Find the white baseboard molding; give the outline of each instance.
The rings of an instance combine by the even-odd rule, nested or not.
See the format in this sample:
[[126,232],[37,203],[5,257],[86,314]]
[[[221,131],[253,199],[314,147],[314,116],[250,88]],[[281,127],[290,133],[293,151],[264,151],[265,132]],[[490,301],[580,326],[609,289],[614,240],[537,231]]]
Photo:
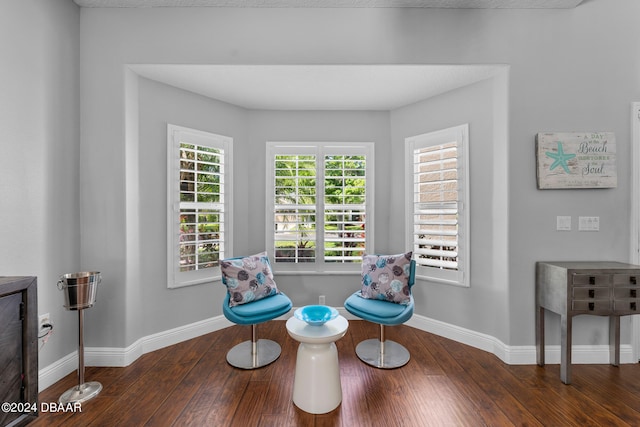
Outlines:
[[118,348],[101,348],[97,347],[85,348],[85,366],[115,367],[123,367],[128,366],[144,354],[219,330],[234,325],[221,315],[216,317],[208,319],[168,330],[141,338],[131,345],[124,349]]
[[43,368],[39,369],[38,376],[38,391],[40,392],[52,385],[67,375],[77,370],[78,366],[78,355],[76,351]]
[[[212,318],[179,327],[144,337],[125,348],[99,347],[85,347],[85,366],[116,367],[123,367],[128,366],[144,354],[228,327],[234,325],[222,315]],[[76,351],[49,365],[39,370],[39,391],[44,390],[78,368],[78,355]]]
[[[219,316],[144,337],[125,348],[93,347],[85,348],[85,366],[122,367],[128,366],[144,354],[234,325],[223,316]],[[536,364],[536,346],[509,346],[494,337],[415,314],[406,324],[412,327],[437,335],[492,353],[505,363],[512,365],[529,365]],[[44,390],[78,368],[78,356],[76,351],[39,370],[39,391]],[[574,345],[572,349],[572,360],[574,364],[609,364],[609,345],[590,346]],[[560,364],[560,345],[546,345],[545,360],[547,364]],[[633,359],[631,344],[623,344],[620,350],[620,363],[637,363]],[[343,308],[338,308],[339,313],[349,320],[358,319]],[[294,308],[289,313],[277,318],[284,321],[292,315]]]
[[[442,322],[419,315],[414,315],[406,324],[421,330],[456,341],[493,354],[505,363],[511,365],[529,365],[536,364],[536,346],[508,346],[498,339],[491,336]],[[609,345],[572,345],[572,364],[608,364],[610,359]],[[545,364],[560,364],[560,345],[545,345]],[[628,344],[622,344],[620,350],[620,363],[637,363],[633,358],[632,346]]]

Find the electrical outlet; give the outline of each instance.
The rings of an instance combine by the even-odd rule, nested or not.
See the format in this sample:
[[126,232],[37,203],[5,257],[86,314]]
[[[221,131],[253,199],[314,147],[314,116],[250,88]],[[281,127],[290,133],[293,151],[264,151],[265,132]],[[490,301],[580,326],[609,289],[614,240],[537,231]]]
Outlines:
[[38,323],[39,327],[39,331],[42,331],[43,329],[43,325],[46,324],[51,324],[51,320],[50,315],[49,313],[46,313],[41,315],[40,314]]
[[319,304],[321,305],[325,305],[325,295],[320,295],[319,298]]

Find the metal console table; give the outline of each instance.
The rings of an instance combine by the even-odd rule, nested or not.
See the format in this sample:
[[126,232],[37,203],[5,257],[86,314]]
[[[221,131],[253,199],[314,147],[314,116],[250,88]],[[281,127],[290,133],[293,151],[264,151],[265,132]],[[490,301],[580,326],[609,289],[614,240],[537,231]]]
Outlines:
[[615,366],[619,366],[620,356],[620,316],[640,314],[640,265],[635,265],[617,262],[537,262],[536,267],[536,335],[537,365],[545,365],[544,328],[544,311],[548,310],[561,315],[561,359],[560,376],[563,383],[571,384],[572,318],[578,315],[588,315],[609,316],[610,363]]

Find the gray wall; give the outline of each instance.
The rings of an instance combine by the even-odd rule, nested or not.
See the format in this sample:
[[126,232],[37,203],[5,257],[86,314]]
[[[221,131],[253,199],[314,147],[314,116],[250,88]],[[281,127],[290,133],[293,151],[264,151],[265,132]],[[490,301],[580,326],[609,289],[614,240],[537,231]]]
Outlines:
[[[224,297],[224,286],[218,282],[212,285],[194,286],[178,289],[167,289],[167,187],[167,123],[234,137],[234,155],[241,159],[248,154],[246,125],[247,113],[243,109],[141,78],[139,85],[140,153],[139,159],[140,213],[140,271],[143,278],[139,284],[142,292],[138,307],[141,313],[140,324],[135,326],[135,335],[145,336],[222,314],[220,304],[213,303]],[[240,168],[237,190],[242,190],[248,180]],[[240,237],[247,227],[237,227]],[[244,224],[246,220],[239,218],[237,223]],[[236,198],[242,201],[244,195]]]
[[[115,307],[97,309],[93,328],[115,325],[109,336],[94,337],[89,345],[123,347],[150,330],[138,327],[139,322],[127,321],[127,304],[147,315],[147,306],[170,307],[166,299],[181,300],[194,290],[158,293],[151,301],[125,301],[130,288],[148,289],[159,285],[145,277],[148,272],[132,267],[140,248],[125,230],[136,230],[139,215],[129,206],[138,202],[122,192],[130,183],[121,171],[129,171],[122,108],[126,91],[124,66],[129,63],[170,64],[377,64],[508,64],[507,89],[488,88],[489,82],[468,90],[488,93],[503,92],[508,104],[508,131],[501,130],[496,114],[471,113],[463,108],[426,125],[424,129],[468,116],[481,136],[478,144],[492,144],[476,163],[491,162],[493,176],[481,174],[480,179],[492,184],[492,192],[479,196],[491,199],[492,207],[471,220],[481,229],[489,221],[493,234],[489,253],[476,254],[472,266],[472,290],[452,289],[432,284],[419,284],[415,292],[422,298],[417,313],[492,336],[509,345],[533,345],[534,262],[543,259],[629,259],[629,105],[640,96],[637,54],[640,31],[631,18],[638,15],[640,4],[631,0],[614,2],[592,1],[570,10],[296,9],[82,9],[81,37],[83,122],[81,162],[93,167],[82,172],[81,201],[83,212],[94,208],[100,215],[82,215],[82,266],[99,265],[107,274],[103,288]],[[617,133],[620,183],[615,190],[537,191],[535,181],[534,135],[540,131],[605,130]],[[555,215],[600,215],[600,233],[556,233]],[[291,120],[277,113],[250,112],[247,134],[249,148],[272,136],[258,130],[262,117],[270,119],[264,126]],[[606,327],[600,318],[576,324],[576,343],[605,343]],[[190,309],[204,317],[219,302],[200,299]],[[168,311],[162,327],[187,323],[181,311]],[[256,235],[246,235],[246,249],[260,248],[261,225]],[[391,214],[385,207],[376,207],[378,229]],[[442,103],[450,108],[456,95],[426,104],[426,111]],[[394,145],[406,136],[389,120]],[[298,282],[284,278],[283,290],[297,294]],[[327,301],[338,305],[344,291],[327,292]],[[505,152],[496,152],[495,137],[505,138]],[[477,129],[484,118],[495,120],[491,128]],[[387,249],[392,250],[401,245],[390,237]],[[242,202],[236,201],[236,213],[244,212]],[[595,329],[579,327],[586,322],[595,323]],[[313,283],[313,278],[300,278],[301,283]],[[258,157],[258,151],[248,153],[251,160]],[[292,123],[286,123],[278,132],[285,132]],[[115,319],[119,310],[124,310],[124,318]],[[507,156],[494,163],[491,156]],[[158,259],[159,270],[164,270],[163,259]],[[244,185],[236,172],[236,185]],[[237,245],[245,244],[240,233]]]
[[[507,85],[501,75],[491,78],[392,112],[393,169],[403,171],[404,138],[468,123],[469,127],[469,179],[471,227],[470,243],[471,249],[470,288],[418,281],[414,289],[417,313],[443,322],[490,335],[504,342],[508,342],[509,320],[508,303],[509,291],[508,280],[504,267],[508,260],[506,252],[507,237],[506,208],[507,195],[503,188],[507,173],[500,156],[508,148],[505,139],[500,136],[506,126],[506,91],[496,90]],[[396,220],[405,216],[403,209],[397,209],[391,214],[390,239],[393,245],[403,244],[405,222]],[[393,192],[390,206],[403,206],[403,193]],[[404,177],[400,174],[394,174],[392,184],[394,188],[402,188]]]
[[[472,128],[472,166],[481,169],[477,182],[492,186],[472,196],[490,202],[490,207],[476,207],[472,223],[482,235],[491,233],[491,247],[474,256],[470,289],[455,289],[427,283],[417,284],[418,314],[495,337],[508,345],[533,345],[534,262],[543,259],[629,259],[630,102],[640,100],[640,26],[640,3],[635,0],[592,0],[567,10],[301,9],[78,9],[70,0],[2,2],[0,17],[5,65],[0,70],[2,117],[6,140],[0,160],[2,201],[0,274],[39,275],[40,312],[51,312],[57,332],[41,354],[42,367],[75,351],[77,318],[64,311],[55,283],[59,274],[82,269],[100,269],[104,277],[97,306],[87,313],[87,346],[125,348],[144,336],[219,314],[220,285],[205,285],[172,291],[167,290],[164,250],[144,251],[165,241],[166,227],[161,213],[149,211],[147,205],[160,206],[164,199],[164,121],[233,135],[236,158],[259,158],[259,151],[250,151],[265,139],[308,137],[331,138],[375,139],[377,160],[388,154],[394,165],[402,164],[396,147],[409,134],[470,121]],[[352,111],[343,117],[306,111],[297,117],[315,124],[313,134],[294,135],[290,113],[247,111],[137,78],[125,64],[508,64],[508,74],[386,115]],[[618,143],[619,188],[606,190],[538,191],[535,184],[534,136],[539,131],[615,131]],[[258,221],[255,234],[240,225],[260,217],[259,211],[249,213],[248,202],[236,196],[236,251],[261,248],[264,222]],[[327,303],[340,305],[346,289],[311,277],[282,279],[282,288],[303,305],[315,286],[328,286]],[[555,232],[555,215],[596,215],[601,217],[600,233]],[[605,320],[587,317],[575,323],[575,344],[606,344]],[[376,206],[377,250],[394,250],[403,246],[384,226],[397,215],[391,208]],[[250,192],[251,179],[262,179],[263,164],[254,176],[235,173],[236,190]],[[499,102],[507,99],[508,129],[504,129]],[[376,201],[384,199],[385,189],[378,179]],[[329,135],[320,123],[340,123]],[[147,173],[160,182],[149,191]],[[424,126],[409,117],[424,112]],[[367,128],[357,132],[346,123],[360,123]],[[475,109],[454,105],[472,99]],[[628,321],[622,326],[628,343]]]
[[79,8],[69,0],[14,0],[0,2],[0,50],[2,54],[0,70],[0,129],[3,135],[0,146],[0,276],[38,276],[38,313],[49,313],[56,326],[55,333],[39,353],[39,366],[45,366],[72,352],[77,346],[77,314],[63,310],[64,295],[55,287],[60,274],[80,271],[79,151],[80,147],[79,68],[79,41],[80,15]]

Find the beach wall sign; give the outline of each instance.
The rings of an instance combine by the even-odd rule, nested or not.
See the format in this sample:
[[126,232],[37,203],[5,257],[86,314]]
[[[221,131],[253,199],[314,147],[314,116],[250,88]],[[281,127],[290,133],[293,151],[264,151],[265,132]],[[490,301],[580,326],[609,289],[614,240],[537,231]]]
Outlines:
[[537,184],[539,189],[568,189],[591,188],[615,188],[617,184],[616,145],[614,132],[581,132],[575,133],[565,132],[563,133],[537,133],[536,140]]

